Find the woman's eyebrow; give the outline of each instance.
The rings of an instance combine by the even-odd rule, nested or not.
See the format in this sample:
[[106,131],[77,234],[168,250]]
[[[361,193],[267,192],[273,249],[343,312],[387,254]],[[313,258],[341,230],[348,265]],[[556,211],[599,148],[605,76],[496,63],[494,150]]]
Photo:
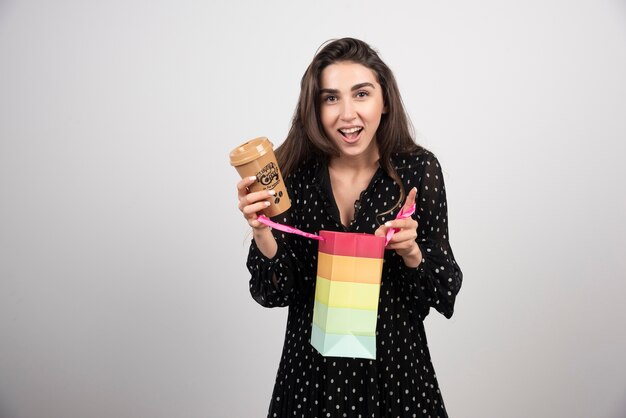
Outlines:
[[[351,88],[351,92],[365,87],[370,87],[374,89],[375,89],[375,87],[372,83],[368,82],[363,82],[365,83],[360,83],[355,85]],[[335,94],[340,93],[338,89],[323,88],[321,89],[320,90],[320,94],[325,94],[323,93],[331,94]]]
[[375,89],[375,87],[372,83],[368,82],[363,82],[365,83],[360,83],[353,86],[351,89],[353,91],[360,89],[364,87],[370,87],[374,89]]

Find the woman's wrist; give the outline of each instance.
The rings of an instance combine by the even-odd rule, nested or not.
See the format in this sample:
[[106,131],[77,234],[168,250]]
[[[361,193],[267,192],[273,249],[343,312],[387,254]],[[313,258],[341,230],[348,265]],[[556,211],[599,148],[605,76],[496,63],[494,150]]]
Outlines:
[[421,264],[423,257],[420,249],[418,245],[416,244],[413,250],[408,254],[404,256],[403,255],[403,260],[406,266],[410,268],[416,268]]
[[271,231],[271,227],[261,228],[262,229],[253,228],[253,237],[257,247],[266,258],[271,259],[276,255],[278,247],[275,239]]

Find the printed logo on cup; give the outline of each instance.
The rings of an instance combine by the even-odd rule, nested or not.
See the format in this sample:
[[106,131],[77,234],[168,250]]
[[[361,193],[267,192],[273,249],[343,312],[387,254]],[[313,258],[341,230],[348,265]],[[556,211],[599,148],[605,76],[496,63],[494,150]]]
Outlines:
[[256,175],[259,182],[264,186],[269,189],[273,189],[277,186],[279,182],[278,167],[274,162],[270,162]]

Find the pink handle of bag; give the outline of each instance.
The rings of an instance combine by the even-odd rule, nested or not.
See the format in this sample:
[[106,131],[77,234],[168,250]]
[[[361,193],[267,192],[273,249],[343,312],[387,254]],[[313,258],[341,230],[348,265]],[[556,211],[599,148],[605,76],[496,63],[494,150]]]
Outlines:
[[[263,224],[270,227],[281,231],[298,235],[311,239],[322,241],[324,241],[324,238],[318,235],[302,231],[296,228],[281,224],[272,221],[264,215],[259,215],[257,220]],[[402,219],[410,217],[415,211],[416,206],[414,204],[407,209],[403,207],[398,214],[395,219]],[[395,232],[401,230],[397,228],[389,228],[385,238],[385,245],[388,244]]]
[[[415,203],[405,211],[405,209],[403,206],[395,219],[404,219],[410,217],[415,211],[416,207]],[[388,232],[387,230],[385,245],[387,245],[391,239],[394,234],[400,230],[399,228],[389,228]]]
[[281,231],[298,235],[308,238],[323,241],[323,238],[315,234],[305,232],[300,230],[296,228],[274,222],[270,220],[270,219],[263,215],[259,215],[257,220],[265,225]]

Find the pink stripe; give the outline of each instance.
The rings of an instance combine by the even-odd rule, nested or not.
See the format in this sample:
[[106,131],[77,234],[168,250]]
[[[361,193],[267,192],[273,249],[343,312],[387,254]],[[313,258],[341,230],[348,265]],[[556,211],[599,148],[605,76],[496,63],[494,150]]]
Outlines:
[[362,233],[351,233],[328,231],[321,230],[320,234],[325,240],[319,244],[319,251],[327,254],[345,256],[373,258],[383,258],[385,245],[384,238],[370,234]]

